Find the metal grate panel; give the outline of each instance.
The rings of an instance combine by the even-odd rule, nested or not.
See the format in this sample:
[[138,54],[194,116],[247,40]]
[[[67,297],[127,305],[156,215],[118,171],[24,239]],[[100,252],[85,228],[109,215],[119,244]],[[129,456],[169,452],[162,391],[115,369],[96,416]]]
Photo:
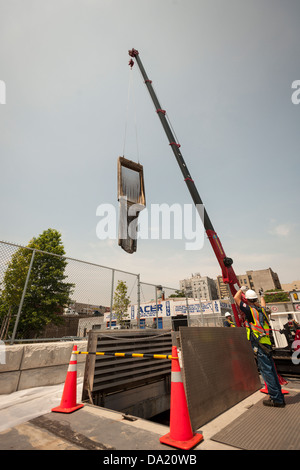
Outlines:
[[300,450],[300,429],[299,425],[300,409],[300,394],[294,393],[289,394],[291,395],[285,396],[286,408],[271,408],[263,405],[263,400],[256,404],[242,415],[211,438],[213,440],[245,450]]
[[182,356],[185,388],[192,426],[195,430],[259,389],[261,385],[252,349],[247,339],[245,329],[239,328],[193,327],[195,328],[181,327],[179,332]]

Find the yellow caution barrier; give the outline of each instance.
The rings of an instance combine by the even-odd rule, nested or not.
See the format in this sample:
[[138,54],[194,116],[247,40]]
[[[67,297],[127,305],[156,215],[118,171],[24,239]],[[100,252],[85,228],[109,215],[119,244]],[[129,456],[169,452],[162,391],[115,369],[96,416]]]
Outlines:
[[171,360],[174,359],[178,359],[178,357],[174,357],[171,355],[152,354],[144,353],[123,353],[119,352],[115,353],[107,352],[95,352],[77,351],[73,351],[74,354],[88,354],[104,356],[105,355],[119,357],[125,357],[144,358],[163,359],[167,359]]

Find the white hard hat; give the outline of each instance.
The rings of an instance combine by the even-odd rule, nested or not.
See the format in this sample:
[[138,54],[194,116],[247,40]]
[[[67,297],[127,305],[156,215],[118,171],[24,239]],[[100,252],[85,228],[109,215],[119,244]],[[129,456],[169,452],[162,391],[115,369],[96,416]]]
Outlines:
[[231,316],[231,313],[227,312],[225,313],[225,317],[227,317]]
[[255,291],[250,289],[248,289],[245,294],[246,299],[250,300],[257,299],[258,297]]

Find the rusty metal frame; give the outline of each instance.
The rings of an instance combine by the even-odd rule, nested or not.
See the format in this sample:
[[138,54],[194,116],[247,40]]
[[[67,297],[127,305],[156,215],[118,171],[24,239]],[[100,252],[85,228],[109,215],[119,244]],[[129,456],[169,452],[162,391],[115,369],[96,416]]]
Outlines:
[[[143,170],[143,165],[140,164],[127,159],[124,157],[119,157],[118,160],[118,201],[122,197],[128,197],[123,191],[122,182],[122,167],[127,168],[136,172],[139,174],[140,186],[140,194],[139,199],[136,203],[146,206],[145,190]],[[128,200],[128,204],[135,204],[135,202]]]

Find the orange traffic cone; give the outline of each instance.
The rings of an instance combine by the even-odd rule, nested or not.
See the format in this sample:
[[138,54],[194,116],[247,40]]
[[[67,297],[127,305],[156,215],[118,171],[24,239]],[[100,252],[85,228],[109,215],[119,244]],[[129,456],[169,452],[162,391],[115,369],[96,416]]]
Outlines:
[[76,354],[73,353],[73,351],[77,351],[77,346],[75,345],[73,349],[69,365],[61,401],[60,406],[56,407],[51,410],[53,412],[70,413],[83,407],[85,405],[76,403],[77,381],[77,361]]
[[184,387],[182,380],[181,372],[177,352],[176,346],[172,346],[172,356],[176,359],[172,359],[171,378],[171,393],[170,416],[170,432],[163,436],[159,440],[161,443],[181,449],[188,450],[190,449],[203,440],[203,436],[197,433],[193,433],[191,426],[189,414]]
[[278,374],[278,373],[277,371],[278,378],[281,385],[285,385],[288,384],[288,380],[287,382],[283,377]]
[[[261,390],[260,388],[260,392],[267,394],[268,394],[268,388],[266,382],[264,382],[264,386],[265,385]],[[281,389],[281,392],[284,394],[289,394],[289,391],[285,390],[286,389]]]
[[[278,375],[277,369],[275,363],[274,366],[277,373],[278,378],[280,385],[284,385],[288,384],[288,380],[287,382],[279,373]],[[260,390],[260,392],[268,394],[268,388],[266,382],[265,383],[264,381],[265,387]],[[289,394],[289,391],[285,390],[286,389],[281,389],[282,393],[285,394]]]

